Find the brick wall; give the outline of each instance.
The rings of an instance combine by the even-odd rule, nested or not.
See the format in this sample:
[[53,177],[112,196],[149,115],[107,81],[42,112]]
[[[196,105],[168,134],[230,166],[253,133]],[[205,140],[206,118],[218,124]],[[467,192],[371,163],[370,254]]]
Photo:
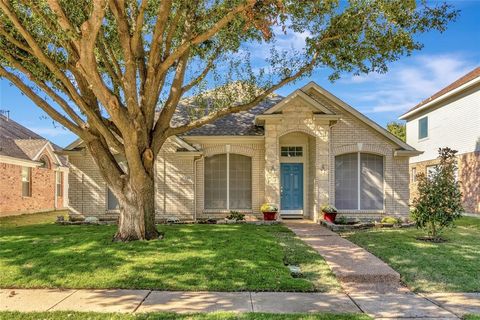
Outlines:
[[[22,166],[12,164],[0,163],[0,216],[27,213],[55,210],[55,171],[51,169],[41,168],[35,167],[31,168],[31,197],[22,197],[22,185],[21,178]],[[58,207],[63,207],[63,201],[58,201]]]
[[[466,212],[473,213],[480,213],[480,152],[471,152],[458,155],[458,178],[461,183],[461,187],[463,206]],[[415,168],[417,174],[422,173],[426,173],[426,167],[438,164],[438,159],[431,160],[423,161],[410,164],[409,168],[410,172],[410,199],[417,197],[417,183],[413,182],[412,173],[412,169]]]

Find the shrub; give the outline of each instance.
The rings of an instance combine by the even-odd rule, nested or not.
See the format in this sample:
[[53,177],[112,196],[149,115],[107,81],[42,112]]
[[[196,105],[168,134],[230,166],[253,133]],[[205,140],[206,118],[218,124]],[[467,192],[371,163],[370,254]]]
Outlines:
[[439,148],[439,157],[440,162],[433,171],[428,174],[421,173],[417,175],[418,187],[418,196],[413,201],[414,209],[412,213],[412,217],[417,227],[426,230],[428,237],[435,240],[440,239],[440,235],[444,228],[452,226],[455,220],[459,218],[464,210],[462,206],[460,186],[455,176],[457,168],[456,161],[456,151],[448,148]]
[[346,217],[344,216],[340,216],[342,217],[337,218],[335,222],[336,224],[345,225],[349,222],[348,221]]
[[390,224],[399,224],[401,223],[401,219],[389,216],[388,216],[381,218],[381,223]]
[[227,217],[227,219],[232,220],[241,221],[245,220],[245,214],[243,214],[237,211],[230,211],[230,213]]

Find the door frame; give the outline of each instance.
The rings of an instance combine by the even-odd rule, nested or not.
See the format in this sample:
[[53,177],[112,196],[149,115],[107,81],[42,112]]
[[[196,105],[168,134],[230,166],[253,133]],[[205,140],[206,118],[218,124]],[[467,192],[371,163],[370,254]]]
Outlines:
[[[281,188],[281,163],[299,163],[303,164],[303,210],[281,210],[281,203],[279,203],[280,215],[295,215],[300,217],[307,216],[308,200],[309,193],[308,190],[308,180],[309,158],[309,152],[308,143],[300,142],[302,143],[291,143],[279,144],[278,150],[280,162],[279,179],[279,191]],[[300,146],[303,148],[303,152],[302,157],[281,157],[281,147],[293,147],[295,146]],[[281,194],[279,198],[281,200]]]

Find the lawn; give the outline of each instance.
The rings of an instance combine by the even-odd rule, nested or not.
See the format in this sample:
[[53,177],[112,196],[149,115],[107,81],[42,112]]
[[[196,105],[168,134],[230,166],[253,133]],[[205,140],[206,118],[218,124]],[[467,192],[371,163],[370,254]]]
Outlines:
[[372,319],[363,314],[331,314],[327,313],[313,314],[284,314],[250,313],[234,314],[236,313],[216,313],[194,314],[188,314],[184,315],[172,313],[156,313],[134,314],[80,312],[35,312],[31,313],[9,312],[0,312],[0,319],[11,320],[35,320],[39,319],[46,320],[102,320],[106,319],[111,320],[199,320],[365,320]]
[[[252,291],[338,291],[339,285],[322,257],[296,237],[292,232],[282,225],[260,226],[248,224],[224,225],[158,225],[165,234],[164,240],[117,243],[111,241],[116,226],[62,226],[53,224],[56,212],[26,216],[0,218],[0,287],[33,288],[119,288],[167,290]],[[284,263],[301,265],[304,278],[293,278]]]
[[456,223],[456,227],[445,232],[444,236],[448,241],[444,243],[430,243],[417,240],[416,237],[423,235],[422,231],[413,228],[405,229],[381,229],[344,234],[349,240],[365,248],[383,260],[400,273],[403,281],[412,289],[419,292],[480,292],[480,218],[463,217]]

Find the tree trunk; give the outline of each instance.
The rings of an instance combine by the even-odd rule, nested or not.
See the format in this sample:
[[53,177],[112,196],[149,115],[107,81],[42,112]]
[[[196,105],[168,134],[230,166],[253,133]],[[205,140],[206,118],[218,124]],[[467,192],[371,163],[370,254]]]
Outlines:
[[124,191],[124,197],[119,199],[120,213],[119,223],[117,232],[114,237],[114,241],[152,240],[157,239],[160,235],[155,226],[155,194],[153,177],[149,177],[136,185],[130,180]]

